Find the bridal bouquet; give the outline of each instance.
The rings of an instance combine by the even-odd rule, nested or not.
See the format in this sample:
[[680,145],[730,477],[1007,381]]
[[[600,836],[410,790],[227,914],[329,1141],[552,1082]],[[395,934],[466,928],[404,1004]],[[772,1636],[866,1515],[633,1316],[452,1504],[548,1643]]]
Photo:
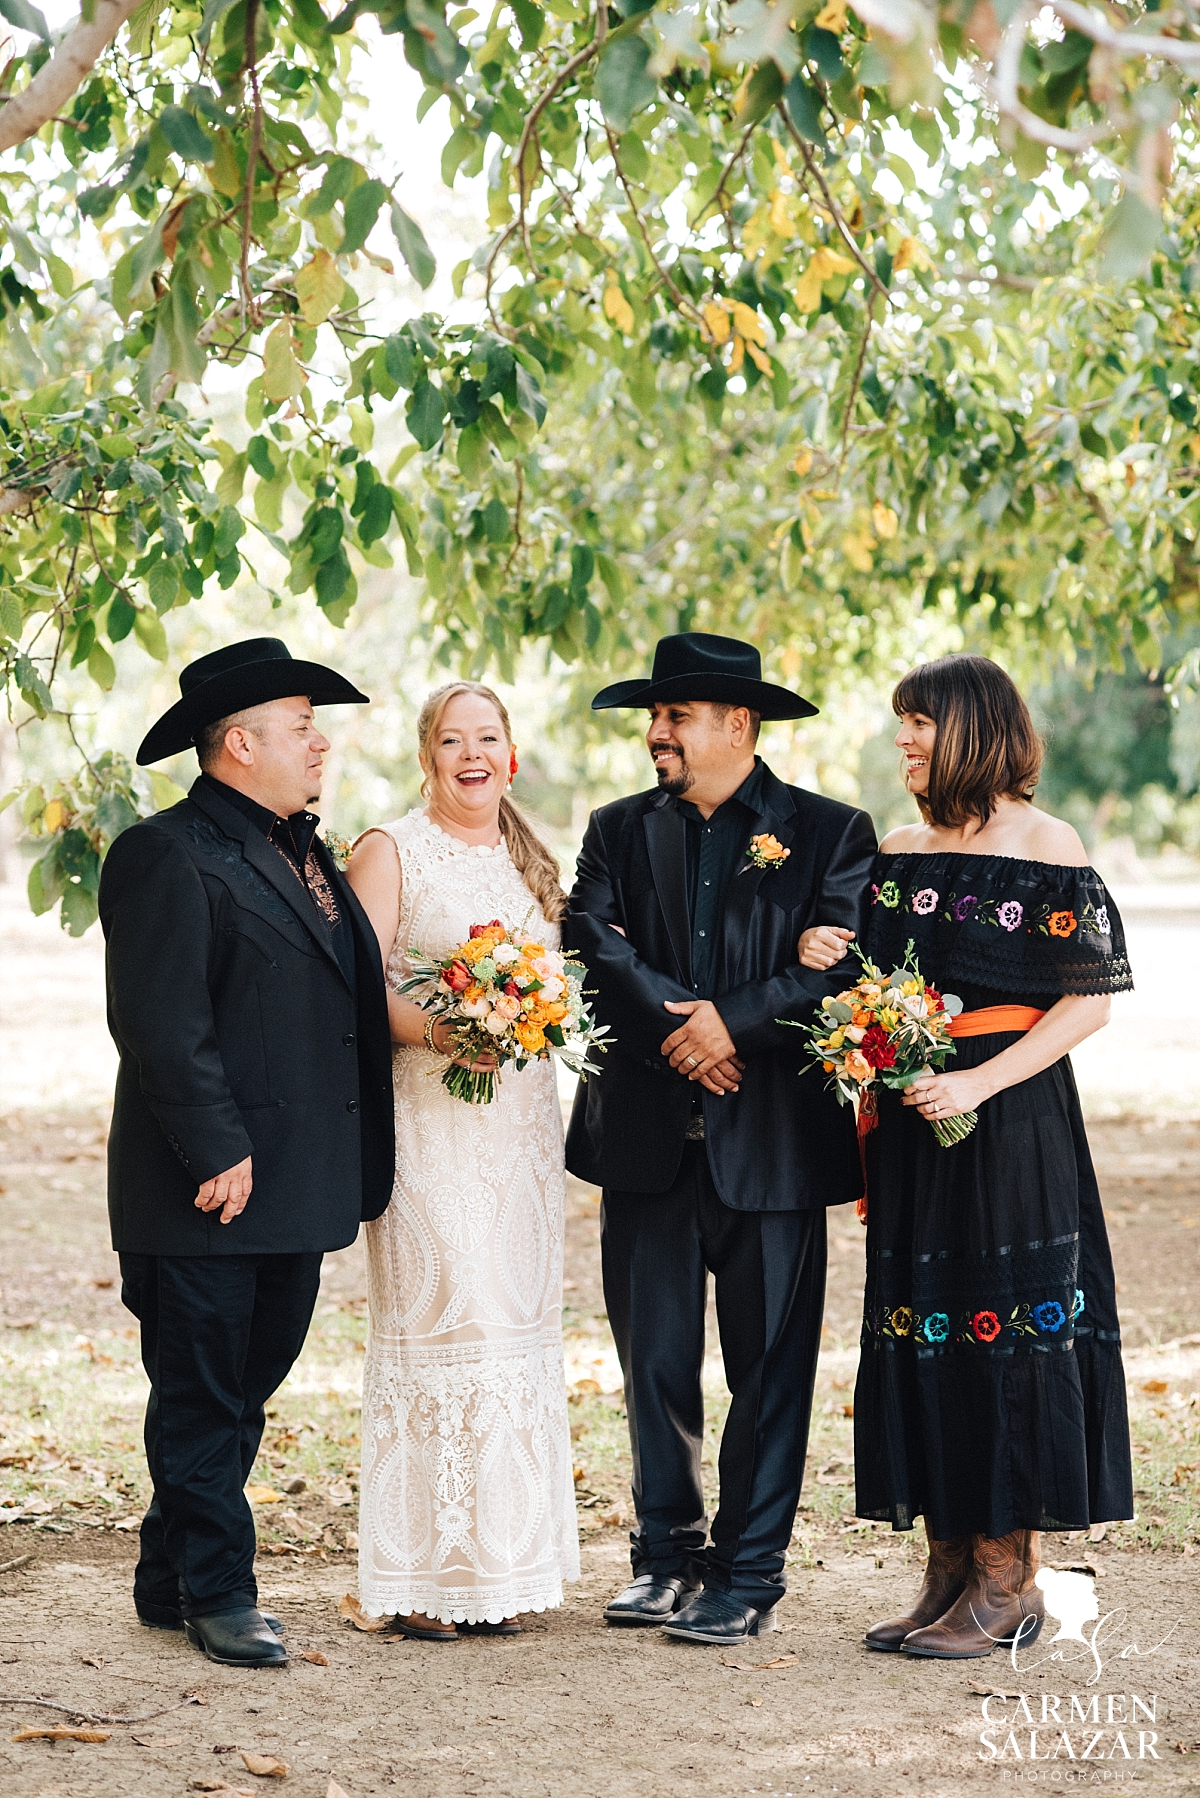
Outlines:
[[[491,1103],[502,1068],[512,1062],[519,1072],[531,1062],[555,1056],[577,1075],[601,1072],[587,1057],[609,1028],[596,1025],[584,996],[585,967],[568,955],[510,932],[500,920],[471,926],[468,940],[443,957],[434,958],[415,948],[407,955],[414,972],[397,990],[412,994],[425,1009],[454,1028],[450,1051],[455,1057],[442,1072],[442,1082],[454,1096],[474,1105]],[[485,1057],[496,1063],[494,1069],[460,1065]]]
[[[950,1020],[963,1010],[962,1001],[954,994],[942,994],[924,982],[910,939],[903,964],[886,976],[857,949],[863,972],[854,985],[823,1001],[816,1025],[798,1025],[810,1036],[806,1051],[821,1063],[841,1103],[855,1105],[861,1136],[874,1125],[878,1084],[899,1091],[918,1078],[942,1070],[946,1059],[957,1052],[949,1033]],[[977,1113],[966,1112],[948,1119],[929,1120],[939,1143],[947,1147],[964,1139],[976,1125]]]

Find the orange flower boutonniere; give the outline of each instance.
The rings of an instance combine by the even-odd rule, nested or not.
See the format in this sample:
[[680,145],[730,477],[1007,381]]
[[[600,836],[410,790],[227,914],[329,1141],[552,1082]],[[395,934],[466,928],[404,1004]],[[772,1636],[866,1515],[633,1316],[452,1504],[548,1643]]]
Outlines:
[[741,872],[748,871],[749,867],[765,870],[778,869],[790,855],[791,851],[780,843],[777,838],[766,832],[753,837],[746,852],[749,866]]

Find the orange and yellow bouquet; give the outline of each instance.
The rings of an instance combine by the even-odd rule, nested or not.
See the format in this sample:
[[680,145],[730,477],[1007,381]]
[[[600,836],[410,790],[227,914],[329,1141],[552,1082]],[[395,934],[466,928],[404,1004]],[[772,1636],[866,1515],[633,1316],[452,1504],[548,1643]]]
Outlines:
[[443,957],[430,957],[414,947],[407,956],[414,973],[398,988],[453,1027],[452,1054],[441,1080],[454,1097],[476,1104],[491,1103],[504,1066],[512,1063],[519,1072],[533,1061],[555,1056],[579,1076],[601,1072],[587,1057],[608,1029],[595,1023],[583,992],[587,968],[567,954],[512,932],[499,920],[471,926],[468,940]]
[[[874,1122],[878,1085],[902,1091],[920,1077],[939,1070],[956,1051],[949,1029],[952,1019],[964,1009],[957,995],[941,993],[924,982],[910,939],[903,964],[886,976],[853,945],[862,963],[862,974],[854,985],[823,1001],[816,1025],[801,1025],[809,1038],[805,1050],[821,1064],[841,1104],[854,1104],[861,1133]],[[978,1120],[973,1111],[930,1123],[940,1145],[949,1147],[968,1136]]]

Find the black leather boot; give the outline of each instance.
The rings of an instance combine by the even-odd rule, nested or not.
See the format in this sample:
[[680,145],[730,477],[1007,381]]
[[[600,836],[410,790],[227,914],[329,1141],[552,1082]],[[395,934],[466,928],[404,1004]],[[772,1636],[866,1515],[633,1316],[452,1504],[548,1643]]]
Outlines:
[[284,1666],[288,1660],[287,1650],[257,1609],[246,1608],[235,1611],[185,1619],[184,1625],[188,1641],[203,1651],[208,1659],[219,1664],[235,1666]]
[[676,1639],[709,1645],[731,1646],[743,1644],[748,1638],[773,1631],[777,1626],[774,1606],[761,1612],[730,1595],[713,1588],[706,1588],[664,1625],[664,1633]]
[[688,1577],[643,1573],[605,1607],[604,1616],[607,1624],[628,1627],[660,1626],[684,1605],[700,1589],[699,1581]]

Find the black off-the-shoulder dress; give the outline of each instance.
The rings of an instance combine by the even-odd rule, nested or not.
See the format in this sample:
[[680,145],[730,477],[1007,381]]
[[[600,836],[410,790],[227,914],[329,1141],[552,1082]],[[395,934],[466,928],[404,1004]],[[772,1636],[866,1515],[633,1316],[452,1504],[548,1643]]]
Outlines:
[[[1065,1530],[1133,1516],[1131,1462],[1113,1270],[1101,1205],[1070,1061],[1066,1059],[981,1104],[977,1129],[960,1144],[943,1149],[926,1120],[892,1093],[880,1093],[878,1126],[866,1139],[869,1204],[865,1313],[854,1407],[857,1514],[909,1530],[920,1515],[934,1540],[976,1532],[992,1538],[1020,1529]],[[1120,917],[1096,872],[983,854],[886,854],[877,858],[867,952],[886,972],[901,961],[911,937],[928,983],[960,996],[967,1011],[1012,1002],[1047,1010],[1063,995],[1112,993],[1132,988]],[[1009,1033],[960,1038],[946,1072],[978,1066],[1020,1039]]]

